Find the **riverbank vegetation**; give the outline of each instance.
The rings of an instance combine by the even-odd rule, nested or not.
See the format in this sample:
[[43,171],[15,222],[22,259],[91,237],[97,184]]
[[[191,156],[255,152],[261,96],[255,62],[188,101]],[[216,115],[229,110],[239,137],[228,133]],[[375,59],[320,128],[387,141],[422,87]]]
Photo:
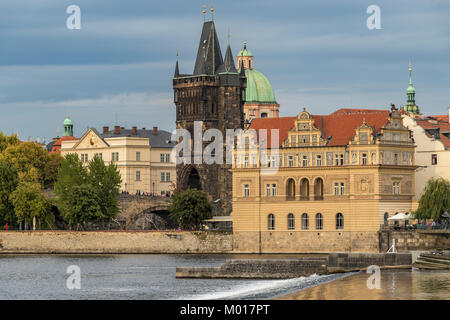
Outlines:
[[75,227],[81,228],[85,223],[110,221],[119,211],[117,201],[121,180],[118,169],[115,164],[105,165],[102,159],[95,157],[86,167],[76,155],[69,155],[63,158],[58,154],[50,154],[39,144],[32,142],[21,142],[16,135],[7,136],[0,132],[0,229],[7,224],[10,229],[22,228],[37,224],[40,229],[55,229],[55,211],[60,213],[63,220],[71,228]]

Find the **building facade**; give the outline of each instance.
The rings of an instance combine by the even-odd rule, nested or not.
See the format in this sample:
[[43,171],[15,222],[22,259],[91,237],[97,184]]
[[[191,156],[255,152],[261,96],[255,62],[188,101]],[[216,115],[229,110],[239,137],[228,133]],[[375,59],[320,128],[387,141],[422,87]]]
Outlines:
[[263,73],[254,68],[254,59],[253,55],[247,47],[247,43],[244,41],[244,47],[239,52],[237,56],[237,67],[240,72],[242,68],[245,70],[245,75],[247,79],[247,86],[245,90],[245,101],[244,108],[245,120],[251,121],[255,118],[266,118],[279,117],[279,109],[280,105],[276,101],[273,89],[270,83]]
[[176,180],[176,172],[175,163],[171,155],[175,143],[171,139],[171,133],[154,127],[153,130],[141,129],[134,127],[127,129],[116,125],[112,131],[107,127],[103,127],[102,134],[94,129],[88,129],[80,139],[62,142],[61,155],[76,153],[85,165],[96,156],[100,157],[107,163],[115,162],[122,178],[121,191],[133,194],[150,194],[158,196],[167,196],[173,192]]
[[[378,230],[387,222],[387,218],[399,212],[410,212],[413,206],[415,161],[414,156],[414,144],[409,130],[402,125],[401,114],[394,106],[391,111],[351,109],[341,109],[326,116],[312,115],[305,110],[295,117],[283,117],[271,119],[255,119],[244,136],[246,148],[239,148],[235,153],[235,163],[232,170],[233,180],[233,229],[235,250],[241,252],[318,252],[341,251],[378,251]],[[257,136],[259,141],[253,141]]]
[[[227,47],[225,58],[223,58],[215,27],[214,21],[205,21],[203,27],[193,74],[183,74],[179,72],[179,66],[177,61],[173,80],[174,100],[176,107],[176,129],[186,129],[194,139],[194,131],[195,121],[200,124],[201,138],[207,129],[218,129],[224,137],[227,129],[234,129],[243,128],[244,122],[244,113],[243,108],[246,83],[245,73],[237,71],[230,46]],[[203,190],[214,204],[214,215],[228,215],[231,211],[231,199],[232,179],[230,171],[231,164],[225,164],[225,144],[223,150],[223,163],[206,164],[200,157],[200,161],[196,161],[194,154],[188,155],[177,155],[190,159],[177,165],[177,184],[181,189],[194,188]],[[200,140],[202,152],[210,142]],[[191,149],[194,150],[194,143],[191,139]]]
[[[403,123],[407,128],[413,132],[414,141],[416,145],[415,154],[416,164],[420,167],[416,170],[415,179],[416,180],[415,191],[416,199],[419,200],[423,192],[428,180],[434,177],[443,177],[450,180],[450,129],[449,116],[434,116],[422,117],[406,114],[403,117]],[[450,108],[449,113],[450,116]]]

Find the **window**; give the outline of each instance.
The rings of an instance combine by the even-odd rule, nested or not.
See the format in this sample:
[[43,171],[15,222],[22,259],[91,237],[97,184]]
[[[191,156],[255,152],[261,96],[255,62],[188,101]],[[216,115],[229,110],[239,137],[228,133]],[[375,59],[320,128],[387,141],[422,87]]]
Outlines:
[[307,213],[303,213],[302,216],[302,230],[308,230],[309,228],[309,218]]
[[362,163],[362,165],[367,165],[367,155],[366,153],[362,153],[362,159],[361,157]]
[[165,174],[166,178],[166,182],[170,182],[171,181],[170,176],[170,172],[166,172]]
[[275,221],[274,214],[269,214],[268,217],[268,229],[270,230],[274,230],[275,228]]
[[290,213],[289,212],[287,220],[288,224],[288,230],[294,230],[295,228],[295,221],[294,214]]
[[322,157],[321,155],[317,155],[316,158],[316,164],[317,166],[321,166],[322,164]]
[[102,159],[102,153],[97,153],[96,152],[95,157],[99,157],[97,158]]
[[245,197],[249,197],[249,185],[247,184],[245,184],[243,188],[243,196]]
[[334,184],[334,195],[337,195],[335,196],[339,195],[339,184],[340,183],[336,182]]
[[165,162],[165,154],[160,154],[160,162],[163,163]]
[[141,154],[140,152],[136,152],[136,161],[140,161],[140,160],[141,156],[140,158]]
[[141,181],[141,173],[138,169],[136,172],[136,181]]
[[294,165],[294,161],[293,156],[289,156],[288,159],[288,165],[289,167],[293,167]]
[[275,197],[277,193],[277,189],[276,184],[272,184],[272,197]]
[[271,193],[270,190],[271,192],[270,184],[266,184],[266,196],[269,197],[270,197]]
[[400,182],[393,182],[393,194],[397,194],[396,195],[400,194]]
[[171,162],[170,159],[171,154],[165,154],[165,157],[166,163],[170,163]]
[[437,165],[437,154],[432,154],[431,157],[431,165]]
[[394,153],[394,165],[398,165],[398,160],[399,156],[398,158],[398,153]]
[[384,217],[384,226],[388,226],[388,223],[389,213],[385,212]]
[[115,161],[119,161],[119,153],[117,152],[112,152],[112,154],[111,158],[113,162]]
[[244,159],[244,168],[248,168],[249,161],[248,156],[245,156]]
[[343,213],[338,213],[336,216],[336,229],[343,229],[344,227],[344,218],[342,214]]
[[88,161],[88,154],[81,154],[81,159],[82,163],[87,163]]
[[316,214],[316,230],[322,230],[323,228],[323,217],[321,213],[317,213],[319,214]]
[[340,185],[340,195],[344,195],[345,193],[345,186],[344,182],[341,182]]
[[304,155],[302,157],[302,165],[303,167],[307,167],[308,165],[308,156]]
[[165,182],[165,174],[166,173],[162,172],[160,173],[161,177],[160,181],[163,182]]
[[344,164],[344,155],[342,154],[335,154],[335,165],[338,166],[343,166]]

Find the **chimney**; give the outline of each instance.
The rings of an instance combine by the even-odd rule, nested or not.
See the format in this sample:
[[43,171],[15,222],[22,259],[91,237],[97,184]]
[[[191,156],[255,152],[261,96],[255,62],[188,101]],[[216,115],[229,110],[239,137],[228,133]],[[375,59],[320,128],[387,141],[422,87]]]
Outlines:
[[132,133],[133,135],[137,135],[137,128],[138,127],[134,126],[132,128]]
[[153,127],[153,135],[157,135],[158,131],[158,127],[154,126],[156,127]]
[[120,134],[121,128],[120,126],[115,126],[114,129],[114,134]]
[[105,134],[109,132],[109,127],[107,126],[103,126],[103,134]]

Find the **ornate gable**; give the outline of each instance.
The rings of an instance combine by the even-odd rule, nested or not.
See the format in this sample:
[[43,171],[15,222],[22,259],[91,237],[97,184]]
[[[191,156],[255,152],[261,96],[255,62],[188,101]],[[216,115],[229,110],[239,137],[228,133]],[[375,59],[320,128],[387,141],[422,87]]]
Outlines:
[[315,121],[311,114],[308,113],[304,107],[302,112],[298,114],[294,123],[294,126],[289,130],[288,137],[282,144],[283,147],[299,147],[319,146],[326,145],[326,141],[322,137],[321,131],[315,125]]
[[74,147],[74,149],[78,149],[99,148],[105,148],[109,147],[108,143],[105,142],[97,133],[97,132],[92,129],[89,129],[78,142]]

